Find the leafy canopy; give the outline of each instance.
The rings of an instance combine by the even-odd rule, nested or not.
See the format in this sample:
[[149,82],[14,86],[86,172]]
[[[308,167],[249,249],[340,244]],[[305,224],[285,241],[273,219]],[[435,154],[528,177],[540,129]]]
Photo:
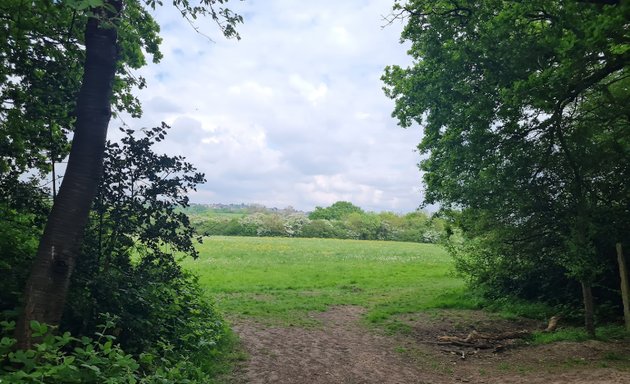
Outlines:
[[344,201],[338,201],[333,204],[329,207],[324,208],[320,207],[316,207],[314,211],[309,214],[309,219],[313,220],[318,219],[336,220],[340,220],[352,213],[363,213],[363,210],[361,208],[354,205],[350,202]]
[[[484,265],[507,265],[511,262],[525,266],[523,272],[543,254],[550,271],[560,265],[565,273],[583,282],[592,282],[602,274],[613,242],[625,238],[630,220],[630,190],[627,177],[630,173],[630,116],[628,112],[630,64],[630,39],[628,33],[630,4],[605,5],[571,0],[535,0],[524,2],[496,0],[470,1],[439,1],[412,0],[395,2],[394,16],[408,20],[401,39],[411,42],[409,53],[414,60],[410,67],[389,66],[383,76],[386,94],[395,101],[394,115],[405,128],[419,123],[425,133],[418,148],[426,157],[420,164],[426,185],[426,202],[464,211],[457,219],[470,237],[477,237],[474,268],[476,276],[482,276]],[[495,268],[493,273],[500,274],[506,269]]]

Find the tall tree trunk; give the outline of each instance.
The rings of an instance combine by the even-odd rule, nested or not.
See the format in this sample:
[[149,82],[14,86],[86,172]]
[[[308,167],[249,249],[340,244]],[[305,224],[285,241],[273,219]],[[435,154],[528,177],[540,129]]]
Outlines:
[[581,282],[583,298],[584,307],[585,313],[584,312],[585,323],[585,327],[587,332],[589,336],[593,338],[597,335],[595,334],[594,315],[594,301],[592,293],[592,288],[590,284],[591,283]]
[[72,145],[67,169],[44,230],[33,266],[24,290],[24,307],[16,328],[17,347],[23,349],[30,348],[33,343],[30,325],[32,320],[56,326],[61,320],[70,280],[82,243],[84,230],[88,220],[90,208],[96,193],[102,170],[107,130],[111,115],[111,102],[113,82],[118,58],[117,35],[113,17],[122,10],[122,0],[107,0],[108,10],[104,7],[92,10],[99,16],[88,19],[85,32],[86,57],[82,84],[77,101],[77,117]]
[[630,283],[628,279],[628,270],[623,252],[622,244],[617,242],[616,247],[618,263],[621,281],[621,292],[623,304],[624,316],[626,330],[630,332]]

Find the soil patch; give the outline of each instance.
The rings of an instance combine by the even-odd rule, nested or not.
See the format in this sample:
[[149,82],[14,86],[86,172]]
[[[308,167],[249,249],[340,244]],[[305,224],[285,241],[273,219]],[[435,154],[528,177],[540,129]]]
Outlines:
[[500,332],[523,329],[534,329],[543,325],[528,320],[508,321],[480,311],[437,311],[401,316],[396,320],[407,325],[409,332],[392,336],[363,325],[361,319],[365,309],[355,306],[338,306],[312,316],[321,322],[321,327],[311,328],[269,326],[246,320],[237,320],[234,328],[250,358],[233,378],[232,382],[257,384],[268,383],[296,384],[309,383],[393,383],[547,383],[606,383],[615,384],[630,383],[630,343],[606,343],[595,341],[580,343],[564,342],[541,346],[533,346],[523,343],[511,346],[503,353],[480,350],[474,353],[465,353],[464,360],[459,353],[436,343],[437,335],[464,336],[474,329],[480,332]]

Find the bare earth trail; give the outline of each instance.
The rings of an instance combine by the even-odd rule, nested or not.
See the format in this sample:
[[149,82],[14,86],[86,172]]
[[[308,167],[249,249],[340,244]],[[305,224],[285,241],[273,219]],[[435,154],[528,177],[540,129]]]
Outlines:
[[308,328],[294,327],[275,327],[244,320],[236,321],[234,328],[250,357],[229,381],[233,383],[279,383],[283,384],[362,383],[402,384],[407,383],[525,383],[630,384],[630,343],[604,343],[596,341],[581,343],[568,343],[564,342],[541,346],[518,345],[502,353],[480,352],[462,359],[459,355],[444,352],[444,347],[433,343],[440,334],[464,335],[473,328],[481,331],[519,329],[533,324],[520,322],[508,322],[477,311],[441,311],[428,314],[417,314],[400,320],[408,323],[411,331],[406,335],[388,336],[366,326],[360,321],[365,309],[355,306],[340,306],[312,315],[322,323],[321,327]]

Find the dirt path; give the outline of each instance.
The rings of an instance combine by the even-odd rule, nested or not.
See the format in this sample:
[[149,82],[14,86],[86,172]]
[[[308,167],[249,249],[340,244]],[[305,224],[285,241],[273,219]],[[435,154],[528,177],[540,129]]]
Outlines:
[[252,384],[275,383],[287,384],[356,383],[508,383],[593,383],[630,384],[630,347],[629,343],[613,344],[593,341],[584,343],[559,343],[543,346],[521,346],[502,353],[480,352],[463,359],[458,355],[444,352],[442,347],[432,343],[437,334],[464,334],[472,328],[485,332],[490,325],[494,330],[517,329],[529,324],[507,322],[476,311],[444,311],[405,317],[410,330],[408,335],[395,337],[383,335],[362,325],[360,319],[365,310],[361,307],[343,306],[332,308],[326,312],[313,315],[322,322],[322,327],[305,329],[298,327],[270,327],[251,322],[238,322],[235,329],[250,357],[233,381]]

